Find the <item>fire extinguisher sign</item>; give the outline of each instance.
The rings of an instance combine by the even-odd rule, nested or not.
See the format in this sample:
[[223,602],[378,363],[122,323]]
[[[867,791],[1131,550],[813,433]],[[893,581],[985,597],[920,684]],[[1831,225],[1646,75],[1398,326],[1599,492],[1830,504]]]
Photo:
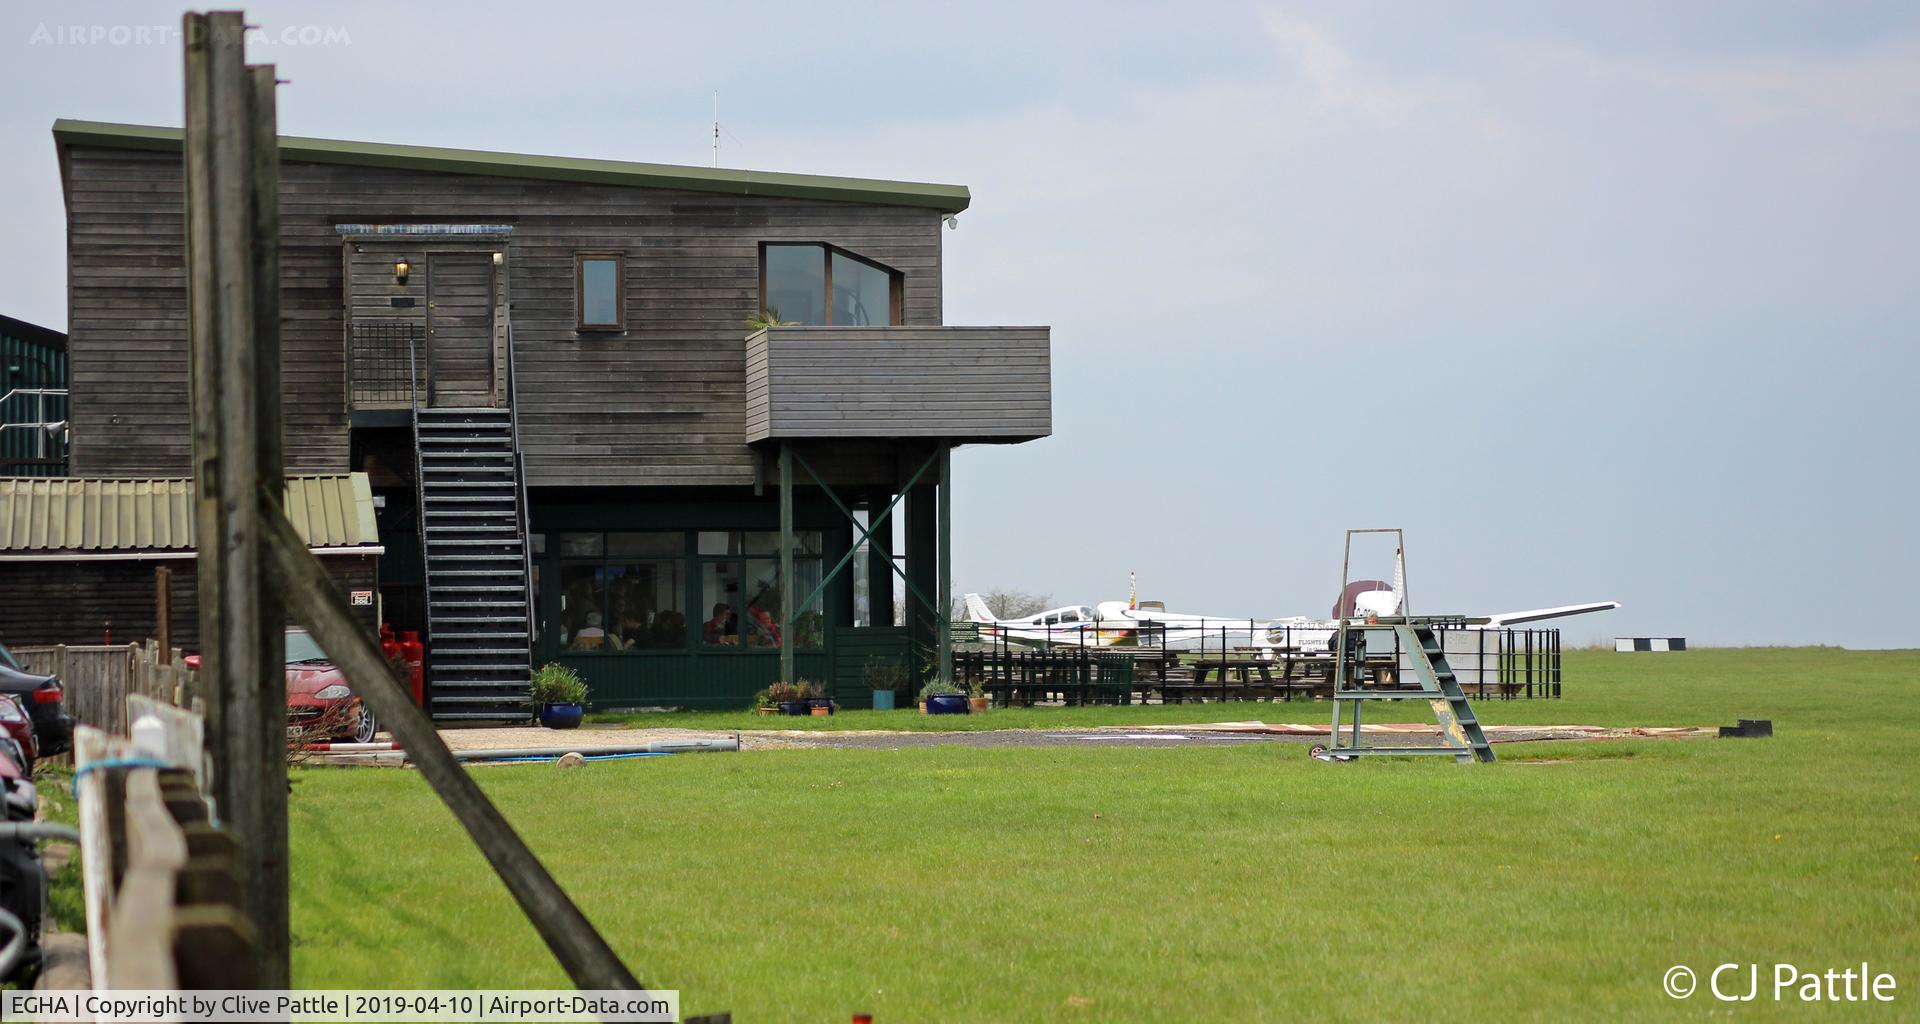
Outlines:
[[373,603],[373,592],[369,590],[355,590],[350,592],[350,604],[355,607],[366,606],[371,606]]

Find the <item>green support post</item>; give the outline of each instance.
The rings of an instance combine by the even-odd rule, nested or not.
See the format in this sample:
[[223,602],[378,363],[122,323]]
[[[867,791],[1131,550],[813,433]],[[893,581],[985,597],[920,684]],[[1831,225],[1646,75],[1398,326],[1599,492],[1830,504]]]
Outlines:
[[947,680],[953,680],[953,655],[951,631],[952,605],[951,552],[951,443],[941,442],[938,488],[938,587],[941,605],[938,621],[939,661],[940,678]]
[[792,624],[797,618],[797,611],[794,606],[794,515],[792,453],[788,443],[782,442],[779,449],[778,469],[779,479],[780,591],[782,614],[785,623],[780,639],[780,679],[785,682],[794,683],[794,648],[791,642]]

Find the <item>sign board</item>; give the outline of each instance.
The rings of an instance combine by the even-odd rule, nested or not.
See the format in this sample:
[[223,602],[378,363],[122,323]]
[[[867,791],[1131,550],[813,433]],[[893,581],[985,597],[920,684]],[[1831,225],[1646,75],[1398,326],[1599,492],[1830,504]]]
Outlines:
[[980,639],[979,623],[971,621],[958,621],[950,623],[950,637],[952,643],[977,643]]
[[369,590],[356,590],[350,592],[350,605],[356,607],[371,606],[373,602],[373,592]]

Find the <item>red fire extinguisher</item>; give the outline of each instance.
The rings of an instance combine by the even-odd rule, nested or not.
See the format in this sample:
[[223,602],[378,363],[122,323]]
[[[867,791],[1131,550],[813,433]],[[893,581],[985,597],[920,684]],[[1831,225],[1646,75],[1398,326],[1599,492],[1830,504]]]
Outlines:
[[402,662],[405,664],[412,691],[412,697],[417,705],[423,706],[424,694],[424,646],[417,630],[408,630],[401,633],[398,645]]

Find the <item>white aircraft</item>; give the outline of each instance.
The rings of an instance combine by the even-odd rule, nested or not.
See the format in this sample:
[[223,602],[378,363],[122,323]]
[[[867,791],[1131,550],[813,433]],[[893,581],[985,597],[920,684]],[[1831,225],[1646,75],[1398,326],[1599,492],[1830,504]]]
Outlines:
[[[1338,599],[1329,618],[1298,616],[1269,620],[1168,612],[1160,601],[1104,601],[1095,606],[1064,606],[1019,619],[997,619],[977,593],[964,596],[970,618],[981,626],[983,636],[999,635],[1018,643],[1108,647],[1118,644],[1168,650],[1251,649],[1267,653],[1326,654],[1343,617],[1350,625],[1364,623],[1368,618],[1400,615],[1404,602],[1404,558],[1397,555],[1394,582],[1368,580],[1351,582]],[[1464,626],[1460,629],[1497,630],[1522,624],[1619,608],[1619,602],[1606,601],[1472,616],[1488,620],[1482,625]]]

